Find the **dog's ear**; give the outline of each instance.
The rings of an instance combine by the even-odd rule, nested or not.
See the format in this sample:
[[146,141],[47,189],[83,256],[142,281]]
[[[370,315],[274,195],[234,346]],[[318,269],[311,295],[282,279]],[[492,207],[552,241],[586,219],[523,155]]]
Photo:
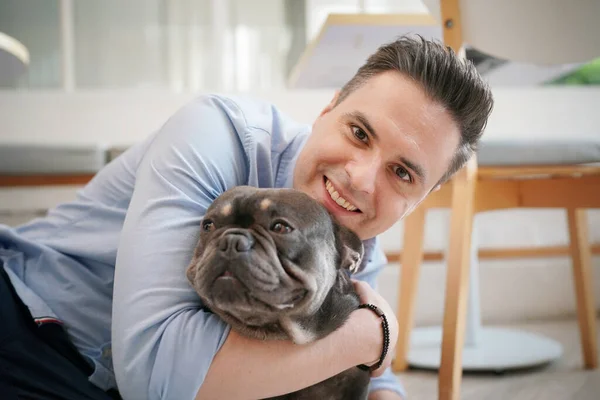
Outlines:
[[359,267],[360,267],[364,251],[363,244],[359,237],[354,232],[338,223],[334,220],[333,222],[334,226],[336,241],[336,247],[339,257],[339,268],[348,270],[351,274],[357,272]]

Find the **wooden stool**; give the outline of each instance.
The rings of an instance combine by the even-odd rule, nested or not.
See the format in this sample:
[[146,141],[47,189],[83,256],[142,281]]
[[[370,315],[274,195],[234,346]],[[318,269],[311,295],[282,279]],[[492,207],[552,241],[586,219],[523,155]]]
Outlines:
[[[591,282],[591,257],[584,209],[600,207],[600,167],[572,165],[540,165],[531,167],[520,165],[478,168],[477,160],[473,159],[440,191],[432,194],[421,206],[405,219],[405,241],[403,250],[398,319],[401,327],[394,366],[396,371],[406,368],[406,357],[413,318],[414,299],[420,264],[423,257],[423,235],[426,209],[434,207],[452,207],[444,313],[441,363],[439,375],[438,392],[440,399],[459,400],[469,275],[471,234],[474,214],[479,211],[517,207],[559,207],[567,209],[570,235],[570,251],[572,256],[584,363],[587,368],[597,368],[597,350],[594,306]],[[554,0],[525,7],[517,0],[486,2],[475,0],[423,0],[426,6],[442,25],[444,42],[459,54],[465,42],[478,49],[501,58],[541,64],[563,64],[590,60],[600,54],[600,43],[595,39],[600,32],[592,17],[600,12],[600,3],[590,2],[573,7],[570,13],[563,13],[559,0]]]
[[434,193],[405,219],[405,236],[401,265],[401,281],[399,290],[398,319],[401,328],[393,368],[396,372],[407,368],[406,356],[408,351],[412,326],[415,297],[421,263],[423,259],[423,237],[426,211],[431,208],[448,207],[452,208],[443,328],[442,354],[439,383],[440,398],[458,398],[462,368],[462,348],[464,339],[469,270],[471,233],[474,214],[481,211],[521,207],[552,208],[563,208],[567,210],[572,261],[583,357],[586,368],[596,368],[598,364],[595,307],[592,285],[591,251],[587,230],[586,208],[600,208],[600,166],[565,166],[477,167],[476,160],[471,160],[450,182]]

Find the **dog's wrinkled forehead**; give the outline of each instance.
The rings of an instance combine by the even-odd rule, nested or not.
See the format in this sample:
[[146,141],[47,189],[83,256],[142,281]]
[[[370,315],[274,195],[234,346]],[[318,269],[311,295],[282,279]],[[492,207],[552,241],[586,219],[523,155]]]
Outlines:
[[239,186],[225,192],[214,201],[207,211],[207,217],[246,227],[252,225],[258,216],[275,217],[282,217],[293,220],[302,225],[303,223],[312,224],[323,221],[330,222],[329,214],[319,203],[302,192],[291,189],[262,189],[246,186]]

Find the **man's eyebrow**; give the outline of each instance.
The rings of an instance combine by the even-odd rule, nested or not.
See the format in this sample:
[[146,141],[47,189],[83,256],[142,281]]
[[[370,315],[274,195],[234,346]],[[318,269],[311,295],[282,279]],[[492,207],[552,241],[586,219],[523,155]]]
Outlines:
[[[346,114],[349,118],[354,119],[361,123],[374,139],[377,139],[378,137],[373,127],[369,122],[367,117],[360,111],[353,111]],[[400,157],[400,161],[408,168],[412,170],[417,177],[421,182],[425,182],[426,175],[423,167],[416,163],[407,159],[404,157]]]

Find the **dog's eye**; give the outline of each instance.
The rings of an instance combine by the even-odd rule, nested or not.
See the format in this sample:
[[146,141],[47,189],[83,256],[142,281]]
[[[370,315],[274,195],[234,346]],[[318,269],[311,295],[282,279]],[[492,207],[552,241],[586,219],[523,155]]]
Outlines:
[[282,221],[278,221],[274,223],[273,223],[271,227],[271,231],[281,234],[285,234],[289,233],[293,231],[293,228],[286,223]]
[[215,227],[214,223],[211,220],[207,220],[203,222],[202,227],[203,231],[208,232],[214,231]]

